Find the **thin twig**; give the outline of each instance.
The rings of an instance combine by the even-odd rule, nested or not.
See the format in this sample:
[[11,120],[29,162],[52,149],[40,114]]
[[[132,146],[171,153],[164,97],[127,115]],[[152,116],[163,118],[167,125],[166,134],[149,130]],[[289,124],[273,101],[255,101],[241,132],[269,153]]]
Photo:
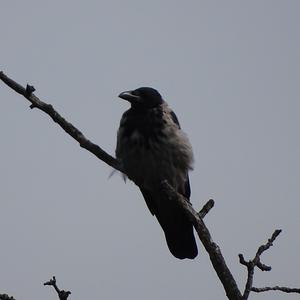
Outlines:
[[260,246],[257,251],[255,257],[251,260],[247,261],[245,260],[243,255],[239,253],[239,260],[241,264],[246,266],[247,268],[247,279],[242,299],[244,300],[248,299],[249,295],[252,290],[253,284],[253,279],[255,267],[258,267],[260,270],[265,271],[269,271],[271,270],[271,266],[264,265],[260,260],[260,256],[273,245],[273,243],[278,236],[281,232],[282,231],[278,229],[276,230],[275,230],[270,239],[268,239],[267,243]]
[[300,295],[300,288],[293,288],[277,286],[273,286],[275,287],[264,287],[260,288],[254,287],[251,288],[251,291],[259,293],[259,292],[274,291],[281,291],[287,293],[299,293]]
[[212,199],[210,199],[202,208],[199,212],[199,214],[198,212],[199,217],[203,219],[206,215],[214,206],[214,200]]

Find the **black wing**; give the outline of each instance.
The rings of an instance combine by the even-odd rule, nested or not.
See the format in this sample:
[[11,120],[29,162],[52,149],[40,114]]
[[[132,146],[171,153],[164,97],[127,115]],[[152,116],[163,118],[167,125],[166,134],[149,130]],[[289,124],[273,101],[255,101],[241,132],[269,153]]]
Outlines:
[[[183,194],[187,199],[189,199],[191,194],[191,190],[190,186],[189,177],[187,176],[185,183],[185,190]],[[178,124],[178,128],[181,129],[180,124],[176,115],[172,110],[170,113],[170,114],[173,121],[177,126]]]

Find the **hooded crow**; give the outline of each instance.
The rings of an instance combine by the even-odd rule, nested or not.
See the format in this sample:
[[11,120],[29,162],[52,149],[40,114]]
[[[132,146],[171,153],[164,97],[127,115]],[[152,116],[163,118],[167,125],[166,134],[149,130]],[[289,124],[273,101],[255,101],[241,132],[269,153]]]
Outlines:
[[163,99],[158,91],[149,87],[142,87],[135,90],[122,92],[119,96],[120,98],[128,101],[131,105],[130,109],[125,112],[121,119],[117,137],[116,157],[120,160],[125,173],[140,187],[141,192],[152,215],[155,215],[164,232],[170,252],[177,258],[182,259],[187,258],[192,259],[196,257],[198,252],[193,231],[193,227],[182,208],[179,207],[177,203],[165,199],[165,195],[161,192],[161,182],[166,179],[170,185],[189,200],[190,196],[190,186],[189,182],[188,171],[192,169],[193,157],[192,147],[186,135],[181,129],[177,118],[175,114]]

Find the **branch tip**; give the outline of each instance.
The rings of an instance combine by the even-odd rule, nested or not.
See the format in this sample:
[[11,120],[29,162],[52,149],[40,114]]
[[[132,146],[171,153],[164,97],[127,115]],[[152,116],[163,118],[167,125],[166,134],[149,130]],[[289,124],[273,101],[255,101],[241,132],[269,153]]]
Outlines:
[[282,229],[276,229],[273,234],[272,237],[273,241],[277,238],[282,231]]
[[258,261],[256,265],[261,271],[271,271],[272,267],[270,266],[268,266],[264,264],[259,261]]
[[244,258],[243,254],[238,254],[239,260],[239,262],[243,265],[247,266],[247,262]]
[[258,293],[268,291],[279,291],[287,293],[296,293],[300,294],[300,288],[293,288],[277,286],[273,286],[275,287],[264,287],[260,288],[254,287],[251,288],[251,291]]
[[199,210],[198,216],[203,219],[214,206],[214,202],[215,203],[213,199],[208,200],[207,202],[200,211]]
[[56,279],[54,275],[52,278],[53,279],[51,279],[43,284],[44,286],[49,285],[54,286],[56,283]]

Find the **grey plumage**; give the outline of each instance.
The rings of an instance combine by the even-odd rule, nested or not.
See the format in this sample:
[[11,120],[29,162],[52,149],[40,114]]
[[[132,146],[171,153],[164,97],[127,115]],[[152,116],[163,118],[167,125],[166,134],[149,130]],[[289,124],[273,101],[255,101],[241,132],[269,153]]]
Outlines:
[[190,188],[188,176],[188,171],[192,169],[193,159],[193,154],[191,145],[186,135],[181,129],[177,117],[160,95],[155,89],[143,87],[136,90],[121,93],[119,97],[128,101],[131,103],[131,108],[124,113],[121,120],[117,138],[116,156],[121,162],[126,173],[140,188],[151,214],[155,215],[164,231],[169,249],[174,256],[181,259],[186,258],[194,258],[197,254],[197,248],[193,232],[193,227],[182,210],[178,205],[164,198],[160,190],[160,182],[165,179],[180,193],[189,199],[190,195]]

